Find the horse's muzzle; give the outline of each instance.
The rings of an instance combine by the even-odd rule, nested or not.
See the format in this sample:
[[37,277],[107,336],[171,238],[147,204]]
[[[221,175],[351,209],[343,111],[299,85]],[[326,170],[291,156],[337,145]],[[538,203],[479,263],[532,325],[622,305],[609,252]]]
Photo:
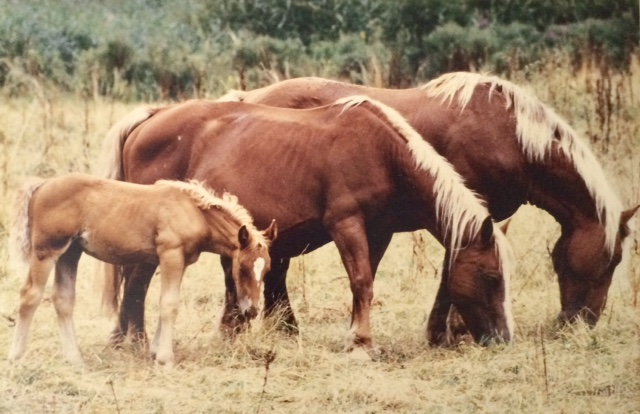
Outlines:
[[258,309],[254,306],[251,306],[245,310],[244,315],[247,319],[253,319],[257,317],[258,313]]
[[573,309],[560,311],[557,317],[558,321],[563,324],[572,323],[576,322],[578,319],[582,319],[585,323],[592,327],[595,326],[599,318],[594,312],[587,308],[583,308],[578,310]]

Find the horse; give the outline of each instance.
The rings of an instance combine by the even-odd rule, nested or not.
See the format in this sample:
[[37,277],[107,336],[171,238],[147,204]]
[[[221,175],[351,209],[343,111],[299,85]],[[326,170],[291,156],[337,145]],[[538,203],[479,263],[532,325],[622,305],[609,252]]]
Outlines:
[[[231,102],[222,103],[194,100],[164,107],[136,109],[113,126],[104,142],[108,177],[144,184],[159,179],[204,179],[216,188],[231,191],[251,210],[258,224],[274,216],[279,225],[279,237],[271,247],[272,268],[288,265],[290,259],[334,241],[347,272],[353,297],[351,323],[345,351],[363,350],[375,357],[370,328],[370,308],[373,295],[373,279],[382,256],[395,232],[426,229],[453,252],[447,265],[451,276],[448,284],[453,302],[457,305],[475,340],[510,341],[514,332],[507,286],[514,266],[513,253],[501,229],[495,226],[487,209],[465,185],[459,174],[392,108],[365,97],[354,97],[319,108],[299,110]],[[138,266],[116,273],[126,281],[119,322],[110,338],[113,345],[123,340],[133,331],[144,337],[144,296],[154,268]],[[234,315],[233,280],[227,277],[227,290],[221,329],[232,334],[240,325]],[[265,293],[265,310],[273,310],[277,298],[273,287],[286,281],[276,279]],[[284,276],[282,272],[270,272],[265,279]],[[113,296],[106,296],[106,304],[112,303]]]
[[[561,308],[557,318],[562,322],[582,319],[592,326],[596,324],[604,308],[608,291],[615,269],[621,261],[630,230],[628,223],[639,206],[623,211],[621,201],[609,184],[597,159],[576,132],[548,106],[523,88],[499,77],[465,72],[456,72],[443,75],[417,88],[400,90],[366,87],[313,77],[285,80],[253,91],[232,91],[218,101],[237,101],[289,108],[310,108],[323,105],[351,95],[365,95],[392,107],[402,114],[421,136],[446,158],[463,177],[467,186],[481,196],[495,220],[502,221],[512,216],[522,204],[531,203],[552,215],[561,226],[561,234],[551,254],[554,269],[558,276]],[[429,343],[440,345],[447,343],[447,320],[453,320],[451,301],[447,290],[448,268],[443,266],[442,280],[427,326]],[[279,306],[289,308],[285,284],[278,284],[274,294],[280,301]],[[275,291],[268,285],[280,279],[268,277],[264,291]],[[273,271],[286,272],[286,268],[279,266]],[[451,253],[447,250],[445,263]]]
[[71,363],[82,364],[83,360],[77,343],[73,322],[73,310],[75,302],[75,284],[79,259],[84,252],[102,261],[119,264],[148,263],[159,266],[161,272],[160,317],[150,352],[158,364],[171,367],[175,364],[172,342],[173,326],[178,312],[180,284],[186,267],[197,261],[201,252],[211,252],[221,255],[230,261],[240,309],[248,319],[256,316],[264,276],[270,267],[269,246],[278,233],[275,222],[263,233],[256,229],[248,212],[229,194],[218,197],[199,182],[160,181],[148,186],[109,180],[78,173],[72,173],[45,180],[36,178],[26,183],[18,192],[13,236],[19,255],[29,266],[28,276],[20,293],[19,313],[8,360],[15,361],[24,355],[30,326],[51,270],[56,267],[52,299],[57,314],[64,358]]

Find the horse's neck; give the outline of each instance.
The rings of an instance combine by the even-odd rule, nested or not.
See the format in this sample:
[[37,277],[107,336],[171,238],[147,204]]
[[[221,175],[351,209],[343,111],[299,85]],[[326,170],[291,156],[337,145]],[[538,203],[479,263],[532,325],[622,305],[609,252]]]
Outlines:
[[534,167],[535,171],[528,190],[527,201],[551,214],[561,225],[564,231],[578,227],[582,227],[600,222],[597,210],[596,203],[579,174],[564,160],[553,160],[558,157],[552,155],[544,165]]
[[235,219],[225,212],[217,208],[213,207],[203,211],[204,216],[209,226],[209,240],[206,250],[212,253],[228,256],[237,248],[238,235],[240,226]]

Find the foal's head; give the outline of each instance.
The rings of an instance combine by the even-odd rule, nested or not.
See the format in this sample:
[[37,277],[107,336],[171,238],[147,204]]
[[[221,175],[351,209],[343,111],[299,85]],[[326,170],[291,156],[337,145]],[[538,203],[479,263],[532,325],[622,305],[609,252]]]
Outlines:
[[513,255],[503,233],[499,230],[494,232],[494,227],[491,217],[487,217],[482,223],[480,230],[471,240],[468,245],[457,251],[451,262],[447,284],[451,298],[476,342],[483,343],[492,340],[508,342],[512,339],[513,322],[508,288],[511,269],[513,262]]
[[596,324],[605,306],[608,290],[611,283],[614,271],[622,259],[623,243],[630,233],[628,222],[640,206],[622,212],[618,231],[612,251],[606,248],[604,228],[596,223],[563,231],[554,248],[552,254],[553,265],[559,279],[562,310],[558,316],[559,320],[563,322],[581,318],[590,325]]
[[254,237],[246,226],[241,226],[238,233],[238,248],[233,252],[232,261],[232,275],[235,285],[239,308],[242,315],[250,319],[255,318],[258,313],[258,306],[261,294],[261,287],[266,273],[270,270],[271,262],[269,254],[269,245],[277,237],[277,227],[274,220],[271,224],[268,229],[263,232],[263,237]]

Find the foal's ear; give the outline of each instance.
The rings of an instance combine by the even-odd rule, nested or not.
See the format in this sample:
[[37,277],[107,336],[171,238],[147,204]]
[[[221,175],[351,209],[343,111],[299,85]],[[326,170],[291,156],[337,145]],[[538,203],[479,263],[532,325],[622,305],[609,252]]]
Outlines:
[[248,230],[246,226],[244,225],[240,227],[238,234],[238,240],[240,244],[241,249],[243,249],[250,245],[250,235]]
[[264,232],[265,237],[272,243],[277,237],[278,233],[278,231],[277,224],[275,219],[273,219],[270,225]]
[[491,216],[487,216],[482,223],[480,231],[481,241],[484,246],[488,246],[492,244],[493,237],[494,233],[493,221]]

